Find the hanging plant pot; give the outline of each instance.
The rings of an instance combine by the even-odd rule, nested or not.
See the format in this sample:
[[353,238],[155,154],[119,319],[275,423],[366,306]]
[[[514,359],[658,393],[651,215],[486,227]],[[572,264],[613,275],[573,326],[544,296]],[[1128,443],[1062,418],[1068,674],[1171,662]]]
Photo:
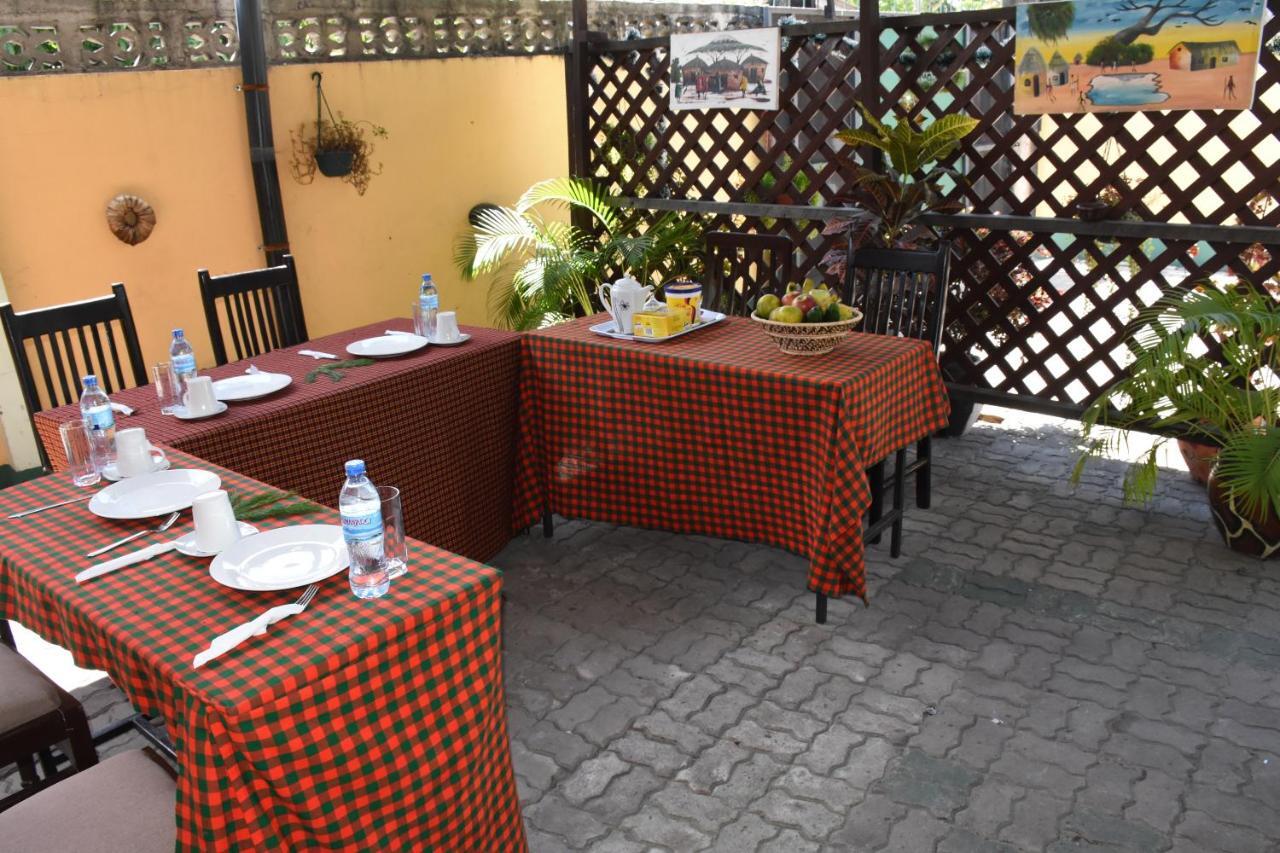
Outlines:
[[315,151],[315,161],[320,172],[327,177],[343,177],[350,174],[354,165],[355,153],[351,151],[341,150]]
[[1184,439],[1177,439],[1178,447],[1193,479],[1198,483],[1207,484],[1220,451],[1216,446],[1201,444]]
[[1243,514],[1219,482],[1215,473],[1210,475],[1208,482],[1208,498],[1215,525],[1229,548],[1239,553],[1266,559],[1280,553],[1280,520],[1268,508],[1261,517],[1250,517]]
[[1074,205],[1076,213],[1082,221],[1091,222],[1105,221],[1112,218],[1115,212],[1115,206],[1104,201],[1095,199],[1078,201]]

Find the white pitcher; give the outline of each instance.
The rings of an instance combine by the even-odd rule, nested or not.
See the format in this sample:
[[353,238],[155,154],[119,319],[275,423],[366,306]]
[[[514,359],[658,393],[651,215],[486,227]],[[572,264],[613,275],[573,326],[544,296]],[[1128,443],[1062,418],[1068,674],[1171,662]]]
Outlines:
[[642,311],[653,295],[653,285],[643,286],[633,278],[625,277],[611,284],[603,283],[598,287],[597,294],[603,306],[613,319],[616,331],[627,334],[632,334],[632,321],[635,313]]

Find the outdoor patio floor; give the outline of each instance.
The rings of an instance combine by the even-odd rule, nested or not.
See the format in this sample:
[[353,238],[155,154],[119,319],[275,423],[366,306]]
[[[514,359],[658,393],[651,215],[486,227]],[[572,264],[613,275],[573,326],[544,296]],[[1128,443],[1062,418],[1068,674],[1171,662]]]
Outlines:
[[[1011,414],[1003,424],[979,423],[963,438],[935,442],[934,508],[910,511],[904,556],[891,561],[886,543],[869,547],[870,605],[833,600],[828,625],[813,623],[813,595],[804,591],[805,560],[758,545],[577,522],[560,522],[552,541],[535,534],[515,540],[493,562],[506,571],[506,662],[512,745],[532,850],[918,851],[1262,851],[1280,845],[1280,569],[1226,552],[1209,524],[1202,491],[1182,471],[1165,471],[1158,501],[1146,511],[1121,505],[1118,462],[1097,463],[1074,494],[1067,481],[1075,457],[1076,425]],[[96,697],[104,715],[122,711]]]

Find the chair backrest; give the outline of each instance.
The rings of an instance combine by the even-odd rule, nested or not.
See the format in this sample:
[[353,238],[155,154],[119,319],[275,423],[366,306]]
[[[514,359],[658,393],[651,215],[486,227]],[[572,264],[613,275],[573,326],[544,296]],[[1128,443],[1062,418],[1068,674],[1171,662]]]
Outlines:
[[291,255],[285,255],[283,265],[212,277],[205,268],[198,271],[202,301],[216,363],[221,366],[229,361],[218,305],[220,301],[237,360],[252,357],[274,349],[300,344],[308,340],[295,265]]
[[82,376],[92,373],[98,376],[100,384],[108,394],[126,387],[147,384],[148,378],[124,284],[112,284],[112,295],[43,309],[15,312],[11,304],[0,305],[0,315],[10,346],[25,402],[31,414],[79,400]]
[[786,236],[718,231],[705,234],[707,250],[707,280],[703,300],[704,307],[730,314],[748,314],[747,302],[763,290],[770,289],[781,295],[790,281],[793,268],[792,258],[794,246]]
[[934,251],[855,247],[851,240],[842,297],[846,303],[860,309],[864,316],[860,329],[867,332],[929,340],[937,354],[941,346],[949,280],[951,242],[942,240]]

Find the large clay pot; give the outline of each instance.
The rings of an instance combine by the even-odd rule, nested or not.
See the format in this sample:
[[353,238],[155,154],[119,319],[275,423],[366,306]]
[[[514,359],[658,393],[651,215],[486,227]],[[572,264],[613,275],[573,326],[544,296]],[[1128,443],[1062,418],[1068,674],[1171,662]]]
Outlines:
[[1229,499],[1217,479],[1216,474],[1211,474],[1208,481],[1208,497],[1215,524],[1228,547],[1237,552],[1263,558],[1269,558],[1280,552],[1280,520],[1268,508],[1263,518],[1247,518],[1237,511],[1234,500]]
[[1183,439],[1179,439],[1177,443],[1182,456],[1194,480],[1202,484],[1207,484],[1220,450],[1217,446],[1200,444]]

